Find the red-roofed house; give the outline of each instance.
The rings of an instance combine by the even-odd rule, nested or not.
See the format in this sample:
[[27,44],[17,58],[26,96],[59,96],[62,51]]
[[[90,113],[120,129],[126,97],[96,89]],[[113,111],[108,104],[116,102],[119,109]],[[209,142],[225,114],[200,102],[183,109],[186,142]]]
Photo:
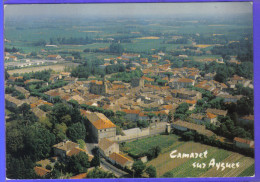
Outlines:
[[254,141],[250,140],[237,137],[235,137],[234,140],[234,145],[239,148],[252,148],[254,145]]
[[17,61],[17,57],[15,56],[9,56],[9,61]]
[[46,57],[50,60],[57,60],[61,59],[61,56],[59,55],[49,55]]
[[204,119],[206,122],[216,125],[217,121],[217,115],[215,115],[211,113],[208,112],[206,115],[206,117]]
[[115,152],[109,155],[109,157],[110,161],[115,164],[117,164],[123,167],[127,167],[127,168],[131,169],[132,165],[133,165],[133,161],[130,159],[118,153]]

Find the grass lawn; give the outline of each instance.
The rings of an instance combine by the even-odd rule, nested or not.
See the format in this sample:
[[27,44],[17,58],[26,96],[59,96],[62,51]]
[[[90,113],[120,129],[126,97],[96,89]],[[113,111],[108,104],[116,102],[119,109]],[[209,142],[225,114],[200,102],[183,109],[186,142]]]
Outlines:
[[175,135],[171,135],[171,137],[170,137],[167,135],[158,135],[147,138],[141,139],[139,139],[131,142],[127,142],[122,150],[130,154],[134,155],[138,155],[149,150],[151,148],[156,146],[160,146],[162,150],[163,149],[167,149],[167,147],[172,145],[173,143],[177,142],[179,137]]

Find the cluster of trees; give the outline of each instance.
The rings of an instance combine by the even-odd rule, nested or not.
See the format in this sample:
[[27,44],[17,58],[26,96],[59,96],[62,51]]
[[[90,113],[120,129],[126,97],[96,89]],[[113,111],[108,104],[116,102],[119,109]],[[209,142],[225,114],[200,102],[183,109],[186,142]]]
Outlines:
[[109,118],[117,127],[116,130],[117,134],[124,135],[124,133],[122,131],[123,128],[124,130],[134,128],[138,126],[139,123],[139,126],[143,126],[144,124],[139,121],[135,122],[130,121],[126,121],[124,115],[125,117],[126,113],[121,111],[116,111],[113,116]]
[[93,40],[91,39],[87,36],[85,38],[81,37],[76,37],[64,38],[66,37],[60,38],[61,37],[55,38],[50,38],[50,41],[49,41],[51,45],[67,44],[72,45],[84,45],[93,43]]
[[190,113],[189,108],[189,104],[185,103],[181,103],[176,109],[174,116],[174,119],[178,119],[185,120],[185,119]]
[[35,46],[44,46],[48,43],[44,40],[39,40],[35,42],[32,44]]
[[194,35],[193,37],[196,43],[199,44],[226,44],[228,42],[228,38],[225,36],[206,36],[202,35],[198,36]]
[[78,60],[82,59],[80,52],[72,52],[71,54],[74,58],[74,59]]
[[49,114],[47,120],[45,121],[45,125],[51,132],[55,134],[57,143],[63,140],[68,138],[71,140],[76,142],[79,139],[85,140],[87,133],[86,134],[85,124],[84,120],[81,115],[78,106],[70,107],[71,106],[65,103],[58,103],[53,106],[52,110]]
[[216,128],[211,127],[211,128],[215,133],[230,139],[232,139],[236,137],[245,138],[253,139],[254,137],[253,132],[251,131],[247,131],[243,128],[237,125],[236,124],[229,116],[221,118],[220,119],[220,123],[221,123],[220,127],[216,127]]
[[45,86],[41,87],[38,83],[38,86],[37,83],[35,88],[29,87],[31,86],[26,86],[27,89],[31,92],[36,92],[41,93],[46,92],[50,90],[62,87],[68,84],[68,82],[66,81],[60,80],[56,82],[56,83],[48,85],[49,86]]
[[50,69],[48,70],[39,71],[35,72],[25,73],[20,76],[23,76],[23,80],[25,81],[31,79],[37,79],[42,80],[47,82],[48,81],[49,81],[51,74],[53,70]]
[[107,79],[112,82],[115,81],[120,81],[128,83],[130,83],[132,79],[137,78],[141,78],[143,75],[142,71],[138,68],[136,70],[129,72],[120,72],[111,76],[111,78]]
[[[65,178],[65,179],[74,175],[87,172],[88,168],[91,167],[90,163],[88,160],[88,156],[86,153],[82,152],[79,153],[79,154],[71,156],[67,161],[66,163],[62,162],[55,162],[54,166],[52,167],[49,165],[46,166],[46,170],[48,168],[52,172],[43,177],[46,179],[54,179]],[[38,176],[37,178],[42,178]]]
[[50,156],[51,152],[51,148],[55,143],[55,135],[52,133],[41,124],[36,116],[32,113],[28,104],[24,104],[17,108],[8,108],[12,113],[9,120],[6,126],[6,140],[7,162],[7,178],[18,179],[35,178],[35,174],[32,168],[35,166],[34,162],[36,161]]
[[[80,115],[80,105],[72,100],[67,103],[60,103],[56,104],[52,107],[44,105],[40,108],[48,113],[46,118],[37,118],[31,110],[30,105],[24,104],[17,108],[8,108],[12,113],[7,121],[6,133],[7,153],[7,178],[20,179],[26,178],[28,179],[41,177],[35,175],[34,168],[36,161],[50,157],[53,155],[52,150],[53,145],[62,141],[65,139],[69,139],[75,142],[81,141],[81,143],[85,141],[87,134],[86,130],[87,124],[86,120]],[[86,172],[90,166],[99,166],[99,158],[95,157],[94,161],[90,163],[86,154],[82,152],[77,155],[70,157],[67,163],[62,163],[56,162],[53,168],[50,166],[51,173],[44,178],[58,178],[67,174],[75,175],[81,173]],[[96,176],[95,172],[92,176]],[[111,114],[109,111],[107,115]]]
[[22,50],[14,47],[10,48],[5,47],[5,52],[9,52],[13,53],[21,51]]
[[95,169],[89,172],[87,176],[87,178],[95,179],[96,178],[115,178],[115,175],[112,173],[104,171],[99,168],[95,168]]
[[179,39],[167,41],[164,41],[164,43],[171,44],[188,44],[188,39],[186,38],[181,38]]
[[228,111],[230,114],[235,113],[239,114],[239,116],[249,115],[253,115],[254,113],[254,99],[252,98],[247,97],[243,97],[239,100],[238,100],[236,104],[235,103],[227,104],[226,107],[228,110]]
[[194,67],[200,69],[200,70],[204,70],[205,64],[203,63],[191,60],[192,61],[187,61],[185,62],[183,58],[175,58],[171,56],[167,56],[167,60],[168,59],[171,61],[172,65],[171,67],[173,68],[177,68],[186,67],[190,68]]
[[124,50],[123,46],[119,43],[112,43],[109,47],[109,52],[112,53],[120,55],[122,54]]
[[91,167],[90,166],[90,162],[88,160],[88,155],[86,153],[82,152],[79,153],[79,154],[71,156],[68,161],[66,165],[67,170],[65,171],[72,173],[74,174],[72,175],[75,175],[87,172],[87,168]]
[[170,67],[174,68],[189,67],[189,68],[194,67],[199,69],[203,74],[204,75],[208,73],[212,73],[216,72],[215,80],[221,82],[225,82],[231,77],[235,74],[242,77],[249,79],[253,79],[253,63],[251,62],[243,62],[239,65],[232,63],[218,64],[218,63],[214,61],[209,63],[210,64],[194,61],[190,61],[186,62],[182,59],[178,58],[175,58],[171,56],[167,56],[167,59],[171,60],[172,66]]
[[11,96],[16,97],[16,98],[21,100],[24,99],[25,99],[25,95],[19,91],[17,90],[13,87],[6,87],[5,90],[6,95],[7,94],[11,94]]
[[48,112],[52,110],[52,107],[50,105],[44,104],[45,105],[40,105],[39,108],[45,112]]
[[84,78],[86,79],[91,75],[100,75],[98,76],[103,77],[107,74],[116,73],[125,72],[126,68],[123,64],[119,64],[109,65],[104,68],[106,69],[102,69],[97,66],[104,64],[104,61],[102,60],[96,60],[94,61],[87,61],[82,64],[84,65],[80,65],[75,68],[72,69],[71,74],[72,76],[80,78]]
[[224,46],[217,46],[213,47],[212,52],[212,54],[218,55],[222,55],[222,57],[225,57],[227,55],[237,55],[237,59],[241,61],[242,62],[253,62],[253,41],[252,37],[247,38],[249,39],[240,39],[239,42],[234,42]]
[[242,62],[241,64],[237,65],[232,63],[220,64],[219,64],[215,62],[211,62],[210,64],[205,64],[205,67],[203,71],[206,73],[212,73],[216,72],[215,78],[213,78],[217,81],[221,82],[225,82],[231,77],[235,74],[236,74],[245,78],[252,79],[253,77],[253,63],[251,62]]
[[145,173],[149,176],[147,177],[153,178],[157,177],[156,169],[155,167],[151,165],[147,167],[146,166],[141,160],[137,160],[139,161],[135,161],[132,167],[132,169],[134,172],[134,177],[143,177],[144,172]]
[[103,69],[98,68],[98,66],[104,63],[103,60],[95,60],[93,61],[86,61],[81,65],[77,66],[76,68],[72,69],[71,74],[71,76],[79,78],[86,78],[86,79],[91,75],[101,75],[99,76],[104,77],[105,73]]
[[121,72],[125,72],[126,67],[122,64],[116,64],[114,65],[110,65],[105,67],[105,73],[108,74]]
[[4,76],[5,74],[5,80],[7,80],[10,76],[11,75],[7,72],[6,68],[5,71]]

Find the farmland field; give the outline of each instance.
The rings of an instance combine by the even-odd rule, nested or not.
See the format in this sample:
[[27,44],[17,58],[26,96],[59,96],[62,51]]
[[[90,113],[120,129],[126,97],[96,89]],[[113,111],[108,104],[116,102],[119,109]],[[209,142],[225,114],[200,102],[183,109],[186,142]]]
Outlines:
[[[156,158],[150,161],[146,164],[147,166],[152,165],[156,168],[158,177],[224,177],[247,176],[254,176],[254,159],[237,153],[198,143],[192,142],[187,142],[179,141],[179,137],[175,135],[158,135],[152,137],[136,140],[131,142],[127,142],[124,149],[130,154],[136,155],[148,150],[155,146],[160,146],[162,150],[161,154]],[[170,158],[170,154],[173,150],[177,150],[178,152],[185,153],[197,152],[198,153],[203,152],[207,150],[208,152],[207,158],[196,158],[198,159],[190,158],[192,159],[186,158],[183,159],[177,158],[174,159]],[[216,166],[212,167],[208,167],[208,165],[214,157],[216,163],[220,162],[229,163],[235,163],[239,162],[240,166],[232,169],[227,167],[223,171],[220,167],[218,171]],[[200,163],[204,163],[207,165],[205,168],[193,168],[192,164],[195,162]]]

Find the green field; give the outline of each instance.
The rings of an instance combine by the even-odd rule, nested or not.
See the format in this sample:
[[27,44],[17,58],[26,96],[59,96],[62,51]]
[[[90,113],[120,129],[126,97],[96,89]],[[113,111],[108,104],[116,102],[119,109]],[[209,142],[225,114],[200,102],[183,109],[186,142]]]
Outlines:
[[203,59],[207,59],[210,58],[215,59],[219,59],[222,57],[219,55],[203,55],[201,56],[191,56],[189,57],[190,59],[195,61],[199,61]]
[[170,137],[167,135],[156,135],[158,136],[153,136],[148,138],[136,140],[132,142],[127,142],[123,150],[128,153],[134,155],[138,155],[154,147],[159,146],[163,149],[165,150],[167,147],[172,145],[176,142],[177,142],[179,137],[174,135],[175,136]]
[[[254,175],[254,159],[237,153],[198,143],[192,142],[188,142],[180,141],[178,135],[158,135],[152,137],[141,139],[126,143],[124,148],[122,148],[126,153],[137,155],[146,151],[150,148],[156,146],[160,146],[162,150],[159,156],[151,161],[147,162],[146,166],[152,165],[156,168],[158,177],[225,177],[246,176],[250,176]],[[203,163],[207,164],[214,158],[216,162],[233,163],[239,162],[240,166],[234,169],[226,168],[223,171],[214,167],[197,168],[193,168],[192,164],[195,162],[199,163]],[[192,159],[184,158],[185,159],[176,158],[174,159],[170,158],[170,154],[173,150],[177,150],[179,152],[184,153],[199,152],[197,153],[204,152],[206,149],[208,152],[207,158],[200,159],[200,158],[195,159],[191,158]]]

